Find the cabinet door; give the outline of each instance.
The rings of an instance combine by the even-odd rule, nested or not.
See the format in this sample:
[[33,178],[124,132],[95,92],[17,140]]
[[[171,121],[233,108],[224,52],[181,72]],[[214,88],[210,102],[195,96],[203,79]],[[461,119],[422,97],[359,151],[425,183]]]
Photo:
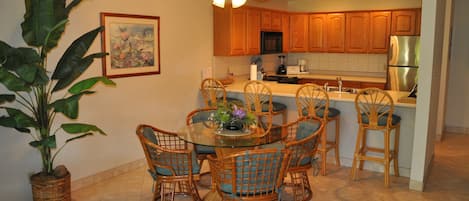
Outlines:
[[371,12],[370,15],[370,28],[369,43],[369,47],[368,52],[371,53],[388,53],[391,21],[391,12],[387,11],[382,11],[384,12]]
[[246,42],[247,40],[247,50],[246,50],[248,55],[255,55],[260,54],[260,42],[261,12],[258,10],[253,8],[249,8],[248,10],[247,8],[247,25],[246,29],[247,35]]
[[416,26],[415,35],[420,35],[421,29],[421,9],[417,9],[416,12]]
[[246,51],[246,25],[247,21],[246,20],[246,10],[243,8],[235,8],[237,9],[232,9],[231,24],[231,44],[230,55],[244,55]]
[[292,52],[306,52],[308,49],[308,35],[309,37],[308,30],[308,15],[306,14],[292,14],[290,17],[290,46],[289,51]]
[[283,32],[282,44],[283,52],[286,53],[289,51],[290,37],[290,17],[288,13],[283,13],[282,15],[281,13],[282,21],[282,34]]
[[399,10],[397,11],[393,11],[392,14],[392,19],[391,34],[394,35],[415,35],[416,33],[416,14],[417,16],[416,10]]
[[354,53],[366,53],[368,49],[369,22],[369,12],[354,12],[352,13],[346,13],[346,27],[345,48],[345,52]]
[[271,28],[271,22],[272,20],[271,11],[267,11],[263,10],[261,13],[261,29],[264,30],[270,30]]
[[327,14],[327,28],[326,43],[327,51],[330,52],[344,52],[345,27],[345,17],[344,13],[330,13],[332,14]]
[[314,52],[322,52],[326,51],[325,43],[326,41],[325,37],[326,33],[326,27],[327,19],[326,21],[327,15],[325,14],[310,14],[309,17],[309,51]]
[[282,14],[279,12],[272,12],[271,15],[271,29],[274,31],[281,31],[282,29]]
[[385,87],[385,83],[375,83],[365,82],[361,82],[361,87],[362,89],[367,88],[376,88],[383,89],[384,91]]

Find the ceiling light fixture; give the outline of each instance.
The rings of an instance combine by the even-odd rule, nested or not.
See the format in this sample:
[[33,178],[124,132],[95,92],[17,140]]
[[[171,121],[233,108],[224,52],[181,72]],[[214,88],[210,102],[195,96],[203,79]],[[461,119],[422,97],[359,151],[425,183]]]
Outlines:
[[[246,0],[231,0],[232,6],[234,8],[236,8],[240,7],[246,3]],[[212,4],[218,7],[224,8],[225,2],[225,0],[213,0]]]

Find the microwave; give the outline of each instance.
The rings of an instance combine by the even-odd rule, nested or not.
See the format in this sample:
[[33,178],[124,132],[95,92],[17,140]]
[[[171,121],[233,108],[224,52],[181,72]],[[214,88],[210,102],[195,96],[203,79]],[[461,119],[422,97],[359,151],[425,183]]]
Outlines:
[[283,44],[282,39],[283,35],[282,32],[270,32],[262,31],[261,34],[261,54],[270,54],[281,53],[283,52],[283,48],[282,46]]

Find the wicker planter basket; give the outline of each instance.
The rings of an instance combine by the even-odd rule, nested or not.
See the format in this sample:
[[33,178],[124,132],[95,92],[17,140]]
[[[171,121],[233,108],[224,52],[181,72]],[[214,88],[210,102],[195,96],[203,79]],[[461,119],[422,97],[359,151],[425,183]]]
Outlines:
[[30,180],[31,180],[33,199],[35,201],[71,201],[71,179],[70,174],[67,169],[63,166],[58,166],[54,171],[54,175],[47,175],[42,173],[38,173],[31,176]]

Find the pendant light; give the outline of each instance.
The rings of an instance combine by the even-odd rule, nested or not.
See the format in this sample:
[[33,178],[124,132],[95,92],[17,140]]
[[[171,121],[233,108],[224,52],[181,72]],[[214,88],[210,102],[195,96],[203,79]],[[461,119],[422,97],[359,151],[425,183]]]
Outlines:
[[[246,3],[246,0],[231,0],[232,6],[234,8],[236,8],[240,7]],[[218,7],[224,8],[225,2],[225,0],[213,0],[212,4]]]

